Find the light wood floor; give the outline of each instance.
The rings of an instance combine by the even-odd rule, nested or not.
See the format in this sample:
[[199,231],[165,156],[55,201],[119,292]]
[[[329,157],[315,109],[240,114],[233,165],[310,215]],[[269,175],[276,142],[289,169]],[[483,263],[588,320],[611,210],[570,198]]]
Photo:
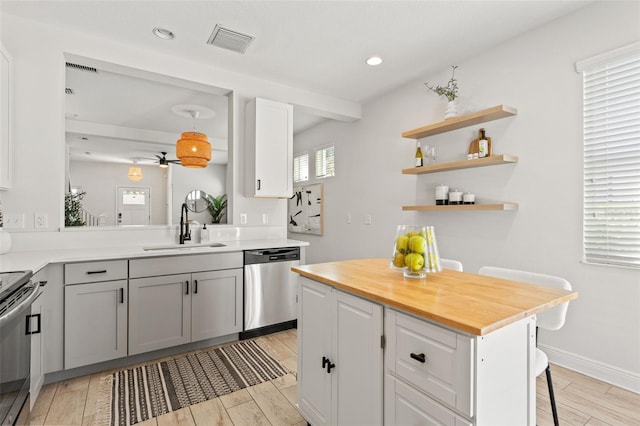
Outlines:
[[[296,375],[290,374],[284,377],[186,408],[140,423],[141,426],[188,425],[269,425],[282,426],[307,424],[295,410],[296,386]],[[640,425],[640,395],[610,385],[558,366],[552,365],[553,380],[561,425],[612,425]],[[32,412],[31,425],[92,425],[94,420],[99,378],[110,373],[104,372],[44,386]],[[276,358],[292,371],[296,371],[296,338],[295,329],[257,338],[267,344]],[[544,373],[537,379],[537,425],[544,426],[553,424]]]

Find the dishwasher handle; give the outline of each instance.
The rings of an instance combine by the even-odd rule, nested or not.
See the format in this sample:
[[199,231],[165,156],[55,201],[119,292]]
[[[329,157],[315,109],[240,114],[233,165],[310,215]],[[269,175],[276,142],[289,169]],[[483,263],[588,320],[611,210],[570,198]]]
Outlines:
[[300,259],[300,251],[299,247],[290,247],[286,248],[265,249],[257,250],[244,251],[244,264],[252,264],[267,263],[287,261],[295,261]]

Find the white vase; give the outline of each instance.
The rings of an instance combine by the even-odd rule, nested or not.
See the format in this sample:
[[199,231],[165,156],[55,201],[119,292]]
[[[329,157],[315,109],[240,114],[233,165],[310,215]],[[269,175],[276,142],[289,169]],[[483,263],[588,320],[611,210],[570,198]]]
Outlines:
[[446,110],[444,120],[449,119],[457,116],[458,115],[457,110],[457,106],[455,102],[455,100],[448,102]]
[[0,254],[4,254],[9,252],[11,248],[12,238],[11,240],[11,235],[10,233],[5,231],[1,228],[0,229]]

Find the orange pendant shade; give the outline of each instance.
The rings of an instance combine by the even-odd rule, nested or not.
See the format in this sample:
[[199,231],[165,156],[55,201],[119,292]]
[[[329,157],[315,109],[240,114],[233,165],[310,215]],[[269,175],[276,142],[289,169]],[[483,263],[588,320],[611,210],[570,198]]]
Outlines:
[[211,158],[211,146],[205,134],[196,132],[183,132],[176,145],[176,157],[181,160],[181,165],[185,167],[198,168],[202,168],[206,167],[208,162]]
[[128,171],[128,178],[132,181],[136,182],[141,180],[142,178],[143,180],[143,175],[140,167],[136,166],[130,166],[129,170]]

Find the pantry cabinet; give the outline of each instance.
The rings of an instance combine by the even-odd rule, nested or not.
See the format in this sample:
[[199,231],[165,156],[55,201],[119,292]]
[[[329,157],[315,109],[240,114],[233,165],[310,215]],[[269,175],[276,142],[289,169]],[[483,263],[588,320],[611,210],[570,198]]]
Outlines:
[[382,381],[383,377],[382,368],[383,357],[382,340],[382,306],[311,280],[301,277],[299,281],[298,328],[298,408],[312,425],[335,424],[364,424],[371,425],[382,424],[383,388]]
[[255,98],[248,103],[246,107],[245,138],[245,153],[247,165],[246,172],[246,194],[250,197],[290,198],[293,193],[293,110],[292,105],[282,103],[260,98]]
[[127,356],[127,260],[122,260],[66,264],[64,270],[64,328],[65,332],[64,347],[64,369],[70,369]]

